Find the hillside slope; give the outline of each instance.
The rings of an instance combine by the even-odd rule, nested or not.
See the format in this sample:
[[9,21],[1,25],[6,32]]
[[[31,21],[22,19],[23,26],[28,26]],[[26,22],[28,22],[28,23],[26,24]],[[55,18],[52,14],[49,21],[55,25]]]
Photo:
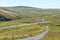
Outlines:
[[0,12],[0,14],[4,15],[8,17],[13,18],[20,17],[19,14],[15,13],[16,12],[12,12],[2,9],[0,9],[1,14]]
[[[26,18],[30,19],[28,18],[35,20],[40,20],[45,17],[48,16],[47,20],[48,20],[52,19],[53,21],[53,19],[52,15],[55,15],[58,17],[60,16],[60,9],[47,9],[37,8],[24,6],[18,6],[14,7],[0,7],[0,11],[1,13],[0,14],[2,14],[6,17],[13,19],[17,19],[18,17],[18,19],[22,18]],[[54,17],[55,17],[56,16],[54,16]]]

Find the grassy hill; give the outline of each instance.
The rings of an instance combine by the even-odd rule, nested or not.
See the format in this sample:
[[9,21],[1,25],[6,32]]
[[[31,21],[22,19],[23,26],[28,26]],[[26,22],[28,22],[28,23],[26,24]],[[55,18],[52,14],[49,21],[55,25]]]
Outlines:
[[[49,18],[53,19],[52,20],[54,19],[50,17],[53,16],[53,15],[60,16],[59,12],[60,14],[60,9],[47,9],[37,8],[24,6],[17,6],[13,7],[0,7],[0,9],[11,12],[11,13],[0,12],[0,14],[2,14],[6,17],[10,18],[11,19],[21,19],[19,18],[27,19],[25,18],[34,20],[38,19],[43,20],[41,19],[47,16],[50,16],[46,19],[49,20],[51,20]],[[16,14],[16,15],[15,16],[15,14]],[[17,17],[17,15],[18,15],[18,16]],[[54,16],[54,17],[55,17],[56,16]]]

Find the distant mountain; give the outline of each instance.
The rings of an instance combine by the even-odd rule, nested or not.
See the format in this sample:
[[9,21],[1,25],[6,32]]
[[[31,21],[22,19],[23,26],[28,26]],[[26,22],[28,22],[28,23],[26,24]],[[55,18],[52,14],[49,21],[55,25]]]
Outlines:
[[34,8],[34,7],[22,6],[17,6],[13,7],[9,7],[12,8]]

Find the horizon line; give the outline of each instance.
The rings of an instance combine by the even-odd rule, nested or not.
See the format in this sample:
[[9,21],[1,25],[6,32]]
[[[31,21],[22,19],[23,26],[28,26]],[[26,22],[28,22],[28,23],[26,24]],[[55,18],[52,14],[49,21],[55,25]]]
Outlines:
[[[52,8],[54,7],[50,8],[52,7],[48,8],[49,7],[45,8],[38,7],[30,6],[25,6],[26,7],[31,7],[36,8],[47,9],[60,9],[60,8]],[[20,7],[18,6],[0,6],[1,7]],[[23,7],[24,7],[24,6],[23,6]]]

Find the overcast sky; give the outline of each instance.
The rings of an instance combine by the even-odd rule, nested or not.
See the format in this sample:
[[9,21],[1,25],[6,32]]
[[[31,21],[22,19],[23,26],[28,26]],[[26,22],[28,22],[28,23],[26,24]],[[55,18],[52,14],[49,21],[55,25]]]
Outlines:
[[6,6],[4,7],[13,6],[29,6],[41,8],[60,8],[60,0],[0,0],[0,6],[4,6],[2,7]]

